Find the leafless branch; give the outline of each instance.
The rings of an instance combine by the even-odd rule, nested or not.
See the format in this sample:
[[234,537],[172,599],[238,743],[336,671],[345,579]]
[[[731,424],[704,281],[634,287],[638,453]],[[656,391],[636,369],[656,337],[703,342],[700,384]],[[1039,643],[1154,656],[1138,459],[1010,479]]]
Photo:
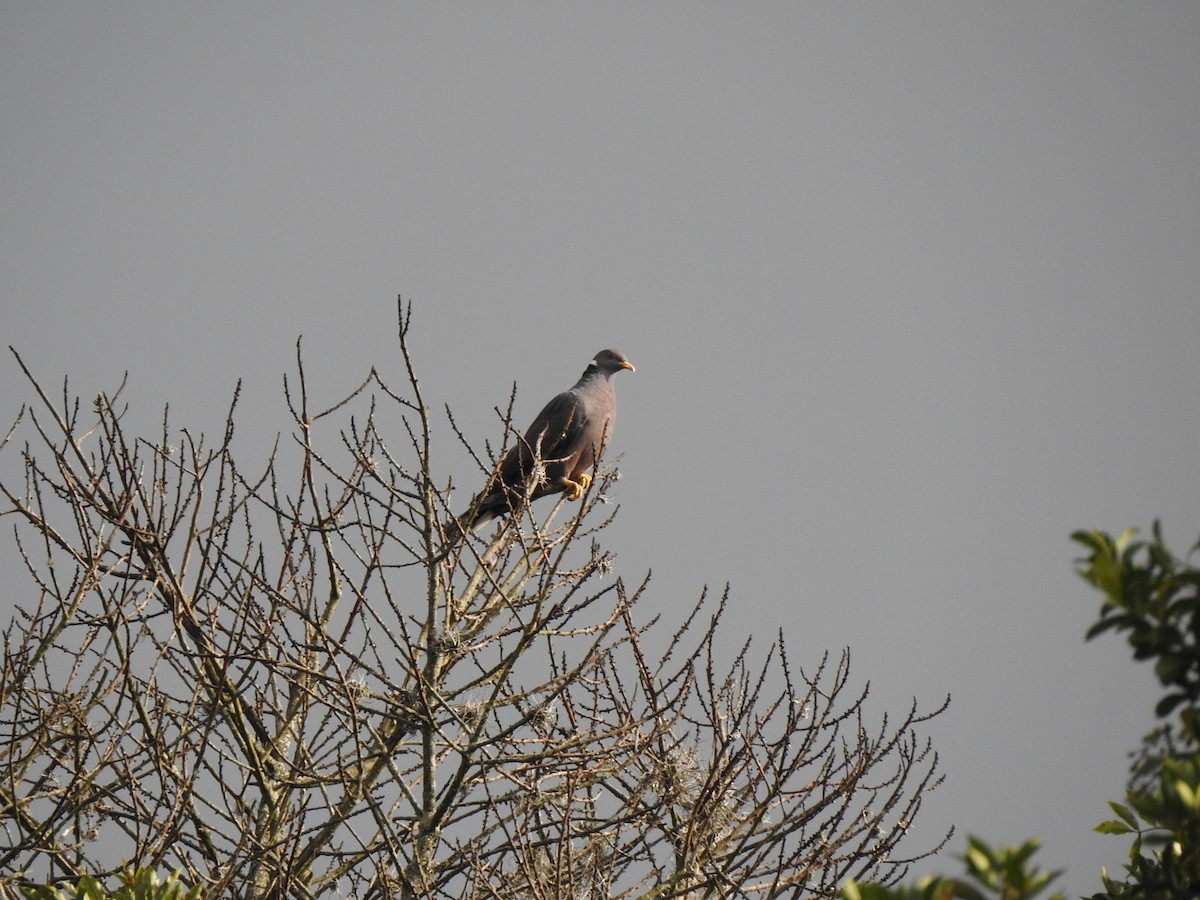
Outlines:
[[[846,877],[892,882],[933,847],[910,852],[903,837],[940,778],[937,754],[920,731],[945,705],[872,722],[865,711],[866,688],[852,686],[849,652],[822,657],[808,670],[789,658],[783,636],[726,650],[726,599],[703,596],[679,618],[642,615],[649,577],[630,590],[599,541],[617,510],[603,504],[617,473],[608,462],[580,503],[531,507],[502,521],[490,536],[469,535],[446,552],[449,482],[435,473],[436,436],[446,424],[431,418],[410,351],[411,307],[399,305],[402,384],[394,388],[375,370],[345,397],[316,411],[298,341],[295,371],[283,384],[293,431],[252,471],[233,456],[237,395],[215,443],[164,422],[153,438],[129,433],[118,391],[87,406],[65,389],[56,402],[14,351],[34,397],[4,437],[0,488],[13,529],[12,551],[28,587],[4,633],[0,717],[0,888],[110,872],[124,863],[178,870],[216,895],[391,898],[831,896]],[[499,455],[475,450],[451,417],[448,424],[486,476]],[[511,397],[504,418],[505,446],[513,434]]]

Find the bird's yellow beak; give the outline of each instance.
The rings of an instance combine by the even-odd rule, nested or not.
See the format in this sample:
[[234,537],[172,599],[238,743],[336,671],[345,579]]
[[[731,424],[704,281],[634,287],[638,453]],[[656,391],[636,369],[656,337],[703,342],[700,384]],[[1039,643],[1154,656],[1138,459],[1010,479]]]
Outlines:
[[634,365],[626,360],[625,360],[620,363],[621,368],[626,369],[632,372],[636,371]]

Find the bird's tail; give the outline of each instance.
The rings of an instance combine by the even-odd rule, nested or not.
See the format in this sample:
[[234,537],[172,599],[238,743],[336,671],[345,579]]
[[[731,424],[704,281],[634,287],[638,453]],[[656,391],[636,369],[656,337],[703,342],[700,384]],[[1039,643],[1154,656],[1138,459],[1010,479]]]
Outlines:
[[450,554],[468,534],[473,534],[498,517],[501,513],[500,509],[492,506],[485,506],[479,509],[472,508],[467,510],[462,516],[451,517],[443,529],[445,536],[445,545],[434,561],[440,561]]

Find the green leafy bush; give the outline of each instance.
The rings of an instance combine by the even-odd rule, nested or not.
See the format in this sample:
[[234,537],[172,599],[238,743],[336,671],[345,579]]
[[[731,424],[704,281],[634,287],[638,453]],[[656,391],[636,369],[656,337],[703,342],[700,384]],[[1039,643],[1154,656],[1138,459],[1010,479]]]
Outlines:
[[85,875],[74,883],[23,888],[22,895],[29,900],[198,900],[203,894],[198,886],[189,888],[179,879],[179,873],[172,873],[165,880],[161,880],[156,872],[146,867],[117,876],[122,883],[114,890],[110,891],[96,878]]

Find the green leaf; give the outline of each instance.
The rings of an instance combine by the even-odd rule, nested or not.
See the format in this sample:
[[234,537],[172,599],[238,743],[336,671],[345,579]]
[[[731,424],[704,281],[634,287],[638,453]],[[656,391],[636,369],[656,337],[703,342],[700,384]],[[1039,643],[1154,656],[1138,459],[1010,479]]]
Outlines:
[[1117,820],[1105,820],[1094,828],[1095,833],[1119,835],[1131,833],[1134,829],[1124,822]]
[[1108,804],[1114,813],[1115,813],[1126,823],[1132,828],[1137,829],[1137,820],[1135,814],[1126,806],[1120,803],[1113,801],[1109,801]]
[[1191,808],[1196,808],[1197,802],[1197,792],[1192,786],[1182,779],[1177,779],[1172,786],[1176,795],[1185,806]]
[[1186,694],[1169,694],[1156,704],[1155,710],[1157,717],[1164,717],[1170,714],[1174,709],[1187,700]]
[[1118,537],[1115,543],[1115,549],[1118,553],[1126,551],[1126,549],[1135,550],[1142,545],[1139,543],[1131,543],[1133,538],[1137,535],[1139,530],[1131,527],[1124,530]]
[[1179,682],[1180,678],[1186,673],[1190,665],[1189,658],[1176,653],[1163,653],[1155,664],[1155,672],[1161,683],[1165,685],[1173,685]]
[[992,868],[992,864],[991,860],[986,852],[976,845],[968,846],[966,858],[972,873],[980,875],[991,872]]
[[1124,617],[1111,616],[1102,619],[1091,626],[1085,633],[1085,640],[1090,640],[1106,631],[1119,627],[1125,627]]

